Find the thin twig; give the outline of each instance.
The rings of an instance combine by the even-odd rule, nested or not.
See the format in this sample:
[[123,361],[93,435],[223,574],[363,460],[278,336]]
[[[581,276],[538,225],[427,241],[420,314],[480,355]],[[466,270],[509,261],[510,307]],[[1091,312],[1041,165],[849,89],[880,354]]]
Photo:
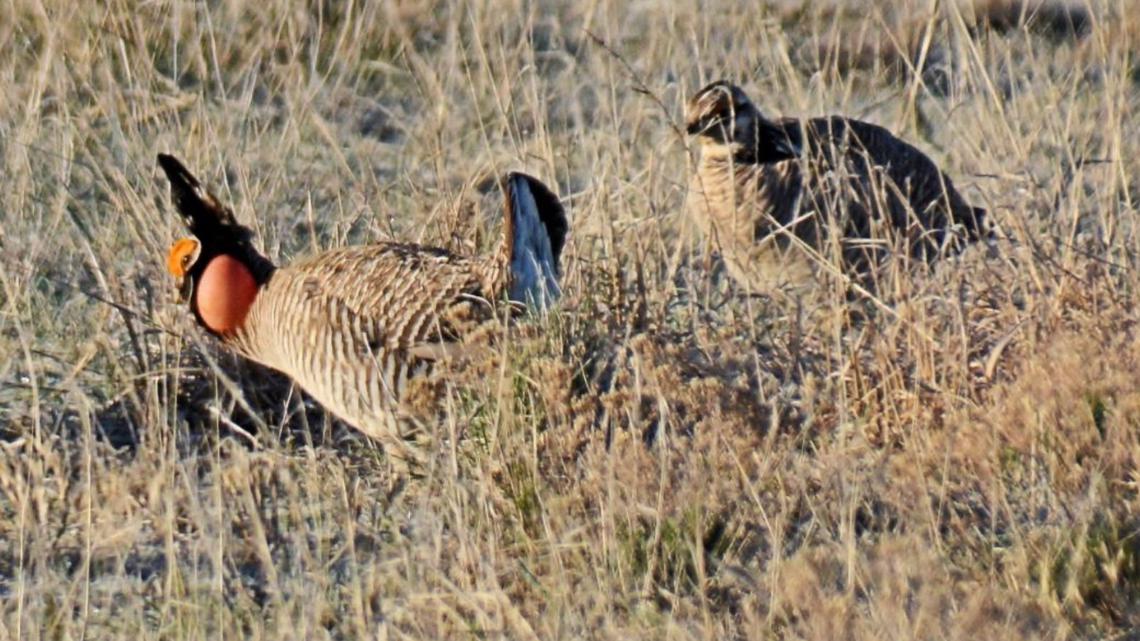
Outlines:
[[667,123],[680,140],[684,142],[687,136],[673,119],[668,108],[660,97],[648,87],[626,59],[609,45],[604,39],[587,29],[585,33],[593,41],[621,64],[627,75],[634,84],[633,91],[648,97],[657,105],[664,115]]

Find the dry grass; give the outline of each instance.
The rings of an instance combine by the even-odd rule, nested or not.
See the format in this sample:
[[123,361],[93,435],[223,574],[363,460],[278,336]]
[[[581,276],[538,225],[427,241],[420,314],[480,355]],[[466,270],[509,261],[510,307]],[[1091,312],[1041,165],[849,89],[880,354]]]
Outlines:
[[[1137,232],[1140,19],[1126,0],[1076,2],[1081,28],[1025,17],[1047,3],[799,1],[683,3],[382,2],[69,2],[18,0],[0,5],[0,620],[0,638],[182,638],[1043,639],[1124,638],[1140,624],[1140,546]],[[557,185],[573,216],[561,310],[508,331],[488,326],[481,358],[458,363],[416,390],[438,416],[431,462],[411,478],[280,379],[219,354],[174,302],[161,257],[179,230],[153,159],[158,151],[178,153],[254,224],[268,254],[284,260],[327,247],[392,236],[467,247],[491,243],[497,221],[476,204],[489,176],[518,167]],[[680,210],[691,155],[675,126],[682,98],[709,78],[739,79],[770,113],[846,113],[888,125],[932,154],[1000,226],[1003,238],[925,274],[896,277],[877,303],[834,296],[817,309],[738,295]]]

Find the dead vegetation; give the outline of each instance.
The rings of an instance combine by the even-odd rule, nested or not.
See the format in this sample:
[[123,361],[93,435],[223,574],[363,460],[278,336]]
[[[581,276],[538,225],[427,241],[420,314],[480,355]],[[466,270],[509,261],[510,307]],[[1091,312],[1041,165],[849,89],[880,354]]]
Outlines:
[[[1137,465],[1140,454],[1136,266],[1137,130],[1136,18],[1124,1],[895,3],[811,2],[571,5],[496,1],[469,3],[61,3],[26,0],[0,6],[0,185],[0,638],[530,638],[1045,639],[1118,638],[1140,625]],[[486,176],[526,169],[564,193],[574,231],[565,255],[564,302],[554,314],[513,327],[487,323],[468,356],[417,385],[417,402],[433,411],[434,454],[414,475],[392,467],[382,451],[337,424],[284,380],[219,353],[176,305],[161,260],[179,228],[153,160],[159,150],[182,154],[257,232],[267,255],[285,260],[327,247],[395,236],[472,250],[493,242],[498,223],[475,214]],[[720,76],[739,81],[772,113],[846,113],[891,127],[929,153],[999,225],[1000,238],[924,273],[898,272],[873,300],[834,293],[817,306],[740,295],[680,212],[691,156],[675,127],[685,95]]]

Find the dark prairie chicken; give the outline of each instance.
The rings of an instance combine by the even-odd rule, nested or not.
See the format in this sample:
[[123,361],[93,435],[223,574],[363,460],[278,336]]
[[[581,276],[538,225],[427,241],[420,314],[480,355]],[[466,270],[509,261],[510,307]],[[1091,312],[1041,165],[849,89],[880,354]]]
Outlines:
[[285,266],[276,266],[252,246],[252,231],[237,222],[230,208],[220,203],[175,157],[159,154],[158,161],[170,181],[172,200],[194,238],[179,239],[169,251],[168,265],[199,324],[238,354],[288,375],[329,410],[370,437],[393,446],[400,457],[409,454],[403,442],[408,426],[400,401],[410,378],[422,374],[457,345],[472,319],[488,318],[498,304],[507,301],[545,307],[558,296],[559,257],[568,231],[565,213],[557,197],[536,178],[512,172],[500,182],[505,198],[502,240],[496,252],[484,257],[459,256],[439,248],[392,242],[334,249]]
[[712,238],[733,278],[750,291],[765,293],[802,286],[821,273],[841,273],[848,277],[866,277],[888,256],[901,252],[925,263],[981,237],[984,211],[967,204],[949,179],[925,154],[881,127],[841,116],[806,119],[767,119],[738,86],[720,80],[701,89],[689,100],[686,110],[687,131],[700,142],[700,161],[690,183],[687,208],[696,223]]

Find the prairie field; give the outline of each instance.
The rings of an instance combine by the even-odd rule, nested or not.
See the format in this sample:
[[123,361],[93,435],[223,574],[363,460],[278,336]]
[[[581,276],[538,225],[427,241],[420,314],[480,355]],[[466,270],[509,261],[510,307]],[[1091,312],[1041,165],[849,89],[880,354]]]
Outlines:
[[[1140,14],[1132,0],[723,0],[662,2],[207,0],[9,0],[0,10],[0,639],[1140,639],[1140,275],[1140,126]],[[480,253],[495,244],[501,223],[494,178],[511,169],[535,174],[560,194],[571,221],[559,305],[548,314],[478,328],[469,351],[416,384],[412,396],[432,434],[423,464],[410,469],[325,411],[282,376],[231,356],[195,324],[163,265],[168,245],[185,233],[155,159],[159,151],[177,155],[256,232],[259,247],[280,264],[337,246],[394,238]],[[697,147],[683,132],[684,99],[718,77],[737,81],[769,116],[842,114],[884,125],[930,155],[994,224],[994,237],[930,268],[901,265],[872,292],[825,291],[810,300],[742,293],[683,208]]]

